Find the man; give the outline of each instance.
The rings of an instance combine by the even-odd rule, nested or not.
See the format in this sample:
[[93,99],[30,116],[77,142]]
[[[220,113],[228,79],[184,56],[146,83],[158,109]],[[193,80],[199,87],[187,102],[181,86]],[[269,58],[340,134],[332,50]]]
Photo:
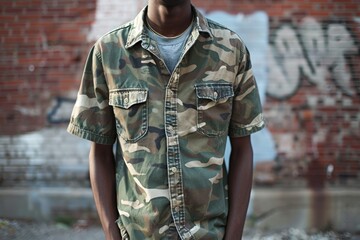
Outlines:
[[[107,239],[241,239],[252,183],[252,149],[249,135],[261,129],[264,125],[256,83],[252,74],[249,53],[240,38],[230,30],[203,17],[191,4],[191,0],[149,0],[148,5],[133,21],[118,28],[99,39],[91,50],[85,68],[78,96],[68,128],[69,132],[92,141],[89,159],[90,178],[97,210]],[[228,134],[231,139],[231,153],[229,175],[224,164],[224,152]],[[114,157],[112,146],[116,141],[116,152]]]

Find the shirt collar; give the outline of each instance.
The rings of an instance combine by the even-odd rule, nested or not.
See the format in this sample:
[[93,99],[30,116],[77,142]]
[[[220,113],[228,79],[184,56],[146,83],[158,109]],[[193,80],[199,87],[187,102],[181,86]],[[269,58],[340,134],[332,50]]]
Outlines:
[[[129,48],[133,46],[140,41],[144,40],[148,38],[145,27],[145,22],[144,20],[146,16],[147,11],[147,7],[146,5],[139,13],[135,18],[131,27],[125,47],[125,48]],[[201,14],[193,5],[192,7],[193,11],[195,14],[195,25],[194,30],[199,32],[210,37],[212,37],[211,30],[210,32],[208,22],[206,18],[206,17]]]

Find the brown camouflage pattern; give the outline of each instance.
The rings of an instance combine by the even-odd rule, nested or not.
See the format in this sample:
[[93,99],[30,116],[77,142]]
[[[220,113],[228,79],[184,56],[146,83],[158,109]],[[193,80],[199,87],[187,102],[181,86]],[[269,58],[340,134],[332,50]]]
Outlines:
[[117,204],[119,215],[118,223],[123,239],[223,239],[227,217],[227,174],[224,163],[224,154],[227,136],[238,137],[248,135],[263,128],[264,124],[256,82],[252,73],[249,53],[241,40],[235,33],[224,27],[203,17],[199,12],[194,9],[194,27],[185,45],[184,52],[175,70],[170,74],[161,58],[156,44],[147,36],[143,20],[146,7],[133,21],[118,28],[100,38],[91,50],[86,64],[77,100],[75,104],[68,129],[70,133],[101,144],[117,144],[116,154]]

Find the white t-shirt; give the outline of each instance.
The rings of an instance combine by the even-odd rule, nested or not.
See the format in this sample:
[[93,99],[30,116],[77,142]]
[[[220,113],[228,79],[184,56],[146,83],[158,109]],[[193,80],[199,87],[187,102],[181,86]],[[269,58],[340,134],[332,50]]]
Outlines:
[[161,36],[154,32],[148,27],[147,28],[148,33],[150,38],[156,42],[157,44],[162,58],[165,62],[165,64],[170,72],[171,73],[172,73],[178,62],[181,55],[182,55],[185,43],[192,30],[193,22],[182,34],[176,37],[167,37]]

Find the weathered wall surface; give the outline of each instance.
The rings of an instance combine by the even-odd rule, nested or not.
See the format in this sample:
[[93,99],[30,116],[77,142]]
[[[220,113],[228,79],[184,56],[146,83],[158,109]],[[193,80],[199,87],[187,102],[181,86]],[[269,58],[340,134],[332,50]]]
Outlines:
[[[267,121],[267,128],[253,137],[256,165],[255,183],[273,185],[288,185],[294,188],[305,186],[315,189],[331,186],[358,187],[360,175],[360,6],[357,0],[339,1],[277,1],[193,0],[195,4],[209,17],[231,28],[242,36],[250,50]],[[0,7],[0,94],[0,187],[55,187],[59,186],[88,187],[87,162],[89,143],[67,134],[65,130],[75,99],[85,59],[94,40],[113,28],[133,18],[145,4],[147,0],[53,0],[49,1],[31,0],[3,1]]]
[[[329,183],[339,183],[352,184],[353,180],[359,178],[360,164],[360,147],[359,143],[360,135],[360,74],[359,51],[360,23],[359,19],[360,5],[357,1],[313,1],[309,2],[301,1],[229,1],[193,1],[208,12],[221,10],[233,15],[234,23],[239,17],[238,13],[249,14],[255,11],[264,11],[269,18],[268,53],[260,62],[260,66],[265,62],[267,71],[266,78],[266,98],[264,107],[270,133],[276,147],[276,157],[274,163],[259,164],[259,172],[268,173],[260,175],[258,180],[267,183],[272,183],[287,179],[305,179],[308,185],[315,188],[322,187]],[[246,39],[246,32],[243,36],[245,42],[256,49],[253,39]],[[256,32],[260,24],[252,24],[247,27]],[[259,64],[255,61],[254,68]],[[241,27],[238,32],[242,35]],[[261,75],[258,79],[264,80]]]
[[[308,2],[298,1],[240,1],[193,1],[207,16],[233,29],[242,36],[250,49],[269,128],[253,137],[256,162],[272,161],[269,166],[260,167],[260,172],[267,170],[258,180],[273,183],[285,178],[301,177],[311,183],[313,178],[326,180],[326,173],[332,181],[359,179],[360,133],[360,112],[359,21],[359,4],[355,1]],[[4,1],[1,7],[1,47],[0,67],[1,71],[0,102],[0,185],[13,185],[58,179],[66,175],[70,178],[79,174],[73,168],[86,170],[88,144],[69,136],[64,132],[76,95],[85,58],[93,41],[111,29],[131,19],[146,4],[146,0],[130,1],[77,0],[29,1]]]
[[1,54],[0,59],[0,82],[0,186],[40,186],[52,185],[63,186],[69,183],[88,186],[87,173],[87,155],[88,143],[69,137],[64,128],[72,108],[82,72],[83,62],[91,43],[86,40],[96,12],[96,1],[18,1],[3,1],[0,7],[1,42],[0,47]]

